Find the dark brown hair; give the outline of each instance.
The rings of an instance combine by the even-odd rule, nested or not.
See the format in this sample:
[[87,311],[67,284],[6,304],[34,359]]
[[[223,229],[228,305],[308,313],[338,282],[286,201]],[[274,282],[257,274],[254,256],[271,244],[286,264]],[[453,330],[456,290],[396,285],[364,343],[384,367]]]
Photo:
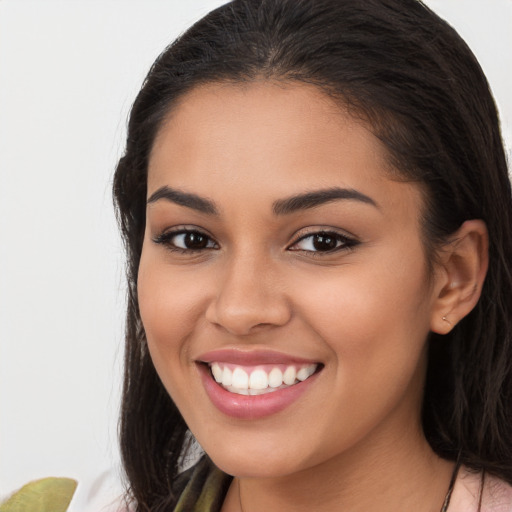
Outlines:
[[480,302],[445,338],[432,333],[423,411],[424,432],[433,449],[445,458],[454,459],[460,454],[461,462],[474,469],[487,471],[512,483],[512,198],[496,108],[480,65],[459,35],[418,0],[234,0],[205,16],[166,49],[154,63],[133,106],[129,121],[126,150],[117,167],[114,180],[114,196],[127,253],[128,301],[124,387],[120,428],[122,457],[137,510],[167,510],[174,504],[172,485],[188,445],[188,427],[158,378],[148,352],[137,300],[137,276],[145,225],[146,184],[148,156],[163,119],[185,92],[207,82],[245,82],[264,79],[312,83],[350,108],[351,112],[366,119],[387,148],[397,176],[423,184],[427,194],[423,228],[427,256],[434,257],[436,249],[468,219],[483,219],[488,226],[490,239],[490,263]]

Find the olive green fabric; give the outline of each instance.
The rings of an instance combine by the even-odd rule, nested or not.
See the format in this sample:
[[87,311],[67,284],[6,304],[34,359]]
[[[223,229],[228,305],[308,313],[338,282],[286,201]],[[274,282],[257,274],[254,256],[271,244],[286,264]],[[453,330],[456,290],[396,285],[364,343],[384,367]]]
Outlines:
[[232,479],[232,477],[217,469],[208,457],[204,456],[197,464],[179,476],[174,488],[180,497],[173,512],[220,512],[223,503]]
[[6,501],[0,505],[0,512],[65,512],[68,508],[77,486],[77,481],[66,478],[45,478],[40,480],[30,482],[14,494]]

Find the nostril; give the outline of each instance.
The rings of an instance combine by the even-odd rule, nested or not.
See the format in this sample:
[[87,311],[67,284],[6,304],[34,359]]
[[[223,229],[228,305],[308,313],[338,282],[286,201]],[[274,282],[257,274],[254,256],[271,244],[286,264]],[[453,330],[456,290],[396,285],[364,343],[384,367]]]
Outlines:
[[265,306],[253,307],[249,305],[243,306],[242,304],[234,305],[229,305],[219,301],[209,306],[206,312],[206,318],[210,323],[222,328],[226,331],[232,334],[242,336],[247,335],[277,326],[285,325],[289,320],[291,316],[286,306],[277,306],[270,308]]

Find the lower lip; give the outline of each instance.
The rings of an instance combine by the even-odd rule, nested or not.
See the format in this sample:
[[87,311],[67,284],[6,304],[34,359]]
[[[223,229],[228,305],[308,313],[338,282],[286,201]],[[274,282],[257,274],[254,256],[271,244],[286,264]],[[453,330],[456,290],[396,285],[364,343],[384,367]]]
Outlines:
[[264,394],[251,396],[232,393],[226,390],[215,381],[211,375],[209,368],[203,364],[198,364],[199,369],[204,387],[208,396],[213,404],[223,413],[234,418],[252,420],[261,418],[275,414],[283,410],[300,398],[300,397],[314,382],[318,374],[314,374],[306,380],[286,388]]

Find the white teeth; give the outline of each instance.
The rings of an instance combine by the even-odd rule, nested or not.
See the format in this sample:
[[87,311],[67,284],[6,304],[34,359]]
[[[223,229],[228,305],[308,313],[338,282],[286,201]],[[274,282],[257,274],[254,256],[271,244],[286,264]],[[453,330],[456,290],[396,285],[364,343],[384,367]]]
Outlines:
[[255,396],[256,395],[266,394],[268,391],[265,389],[248,389],[249,395]]
[[289,385],[291,385],[295,383],[296,377],[296,370],[294,366],[290,366],[288,367],[287,367],[283,375],[283,380],[284,384]]
[[231,385],[236,388],[241,389],[248,389],[249,385],[249,377],[247,373],[241,368],[238,367],[234,369],[232,376],[232,381]]
[[309,367],[304,367],[300,369],[297,373],[296,377],[299,381],[303,381],[305,380],[312,375],[315,371],[315,367],[311,366],[307,366]]
[[228,387],[232,385],[232,374],[231,370],[227,367],[225,367],[223,371],[222,381],[222,385],[226,387]]
[[228,366],[217,362],[210,364],[212,374],[215,381],[231,392],[244,395],[256,395],[263,394],[285,388],[307,379],[314,374],[317,368],[317,364],[313,364],[306,366],[302,366],[297,370],[295,366],[291,365],[287,367],[283,373],[280,368],[274,366],[268,374],[263,368],[259,367],[249,373],[241,367],[235,367],[232,371]]
[[272,388],[277,388],[282,385],[283,379],[283,375],[280,369],[278,368],[273,368],[270,372],[268,376],[268,385]]
[[249,379],[249,385],[250,389],[255,390],[262,390],[267,388],[269,379],[266,372],[261,369],[257,369],[252,372]]
[[212,373],[214,378],[217,383],[221,383],[223,378],[223,371],[218,363],[214,363],[211,367]]

